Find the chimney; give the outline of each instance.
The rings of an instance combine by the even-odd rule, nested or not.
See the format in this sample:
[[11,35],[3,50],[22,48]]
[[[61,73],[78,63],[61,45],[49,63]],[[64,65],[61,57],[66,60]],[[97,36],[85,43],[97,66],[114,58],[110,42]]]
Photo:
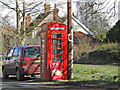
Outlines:
[[54,10],[53,19],[58,22],[59,20],[58,14],[59,10],[60,9],[56,8],[56,4],[55,3]]
[[45,3],[44,5],[45,11],[45,16],[49,11],[50,13],[50,4],[49,3]]
[[31,20],[30,13],[27,13],[26,22],[26,26],[30,24],[31,22]]
[[74,16],[74,13],[71,14]]

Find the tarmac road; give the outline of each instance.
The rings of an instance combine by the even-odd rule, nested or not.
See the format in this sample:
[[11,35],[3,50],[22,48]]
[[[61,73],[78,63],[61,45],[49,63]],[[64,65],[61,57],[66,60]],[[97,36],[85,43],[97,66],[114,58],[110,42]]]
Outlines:
[[[1,78],[2,74],[2,70],[0,68],[0,89],[2,89],[2,76]],[[0,65],[1,65],[1,64],[0,63]]]
[[2,90],[39,90],[43,89],[48,90],[53,90],[54,89],[61,90],[65,89],[64,90],[68,89],[66,90],[70,89],[68,90],[81,89],[79,88],[75,88],[66,86],[66,88],[63,84],[63,86],[49,85],[46,85],[39,82],[30,82],[35,78],[31,78],[27,77],[26,76],[25,81],[17,81],[15,76],[12,76],[8,79],[2,79]]
[[[31,82],[36,78],[25,77],[25,80],[23,81],[18,81],[16,80],[16,76],[10,76],[9,79],[4,79],[2,78],[2,74],[0,71],[0,85],[2,89],[3,90],[43,90],[41,89],[50,90],[56,89],[59,90],[64,90],[62,89],[67,90],[80,90],[80,88],[84,88],[84,90],[89,90],[85,88],[90,88],[88,89],[93,88],[90,90],[93,90],[95,88],[93,87],[89,87],[91,86],[87,87],[86,86],[84,87],[85,86],[81,87],[83,86],[79,87],[75,87],[68,85],[70,86],[63,86],[65,85],[59,86],[57,84],[57,86],[54,84],[49,84],[53,82],[46,82],[42,83],[44,82]],[[45,83],[46,83],[48,84],[46,85]],[[105,89],[100,89],[103,90]],[[95,89],[96,90],[96,87]]]
[[[2,76],[2,72],[0,68],[0,89],[3,90],[43,90],[41,89],[50,90],[56,89],[59,90],[109,90],[107,89],[106,88],[93,85],[87,85],[89,86],[83,85],[74,86],[74,84],[64,85],[64,84],[62,85],[54,84],[58,82],[42,82],[44,81],[37,82],[33,81],[36,79],[35,78],[25,77],[25,80],[23,81],[18,81],[16,80],[16,76],[10,76],[9,79],[3,79]],[[106,86],[109,88],[110,87],[114,87],[114,90],[120,90],[117,85],[111,86],[113,85]]]
[[[16,80],[16,76],[11,75],[9,78],[10,79],[3,79],[2,76],[2,72],[0,69],[0,86],[2,89],[3,90],[35,90],[48,89],[46,90],[50,89],[48,90],[52,89],[50,90],[57,89],[62,90],[60,89],[64,90],[62,89],[68,89],[69,88],[70,90],[70,87],[60,86],[55,86],[51,85],[50,87],[50,85],[46,85],[44,81],[44,83],[40,82],[34,82],[32,81],[36,78],[25,77],[25,80],[23,81],[18,81]],[[72,88],[71,90],[73,90]]]

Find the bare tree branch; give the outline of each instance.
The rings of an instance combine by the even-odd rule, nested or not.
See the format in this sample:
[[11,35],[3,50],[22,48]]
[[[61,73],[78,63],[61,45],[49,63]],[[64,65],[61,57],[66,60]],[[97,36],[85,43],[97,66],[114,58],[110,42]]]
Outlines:
[[77,16],[81,22],[91,29],[93,32],[98,32],[105,29],[107,28],[105,27],[109,28],[108,23],[108,22],[111,18],[115,16],[116,12],[115,10],[116,4],[116,0],[114,0],[114,3],[110,4],[110,2],[105,0],[100,0],[99,2],[93,1],[87,1],[83,3],[81,2],[77,2],[77,6],[78,10],[76,18]]
[[0,2],[1,3],[6,6],[10,9],[14,10],[15,12],[16,10],[16,9],[9,6],[8,4],[1,1]]
[[38,3],[31,8],[28,8],[28,10],[32,11],[34,9],[39,6],[39,5],[43,3],[44,2],[39,2],[41,3]]

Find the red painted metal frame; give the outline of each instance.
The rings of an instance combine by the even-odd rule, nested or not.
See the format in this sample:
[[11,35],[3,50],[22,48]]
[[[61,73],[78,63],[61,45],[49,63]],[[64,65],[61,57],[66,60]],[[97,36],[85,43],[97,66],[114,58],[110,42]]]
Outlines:
[[[59,61],[61,61],[61,66],[63,67],[62,70],[63,77],[60,79],[62,79],[66,80],[67,78],[67,26],[65,24],[58,22],[46,22],[48,23],[44,23],[41,27],[41,31],[40,35],[41,41],[41,79],[44,80],[52,80],[50,65],[50,61],[54,60],[55,59]],[[58,48],[54,50],[62,50],[62,52],[58,54],[56,53],[54,54],[53,51],[54,49],[52,48],[54,44],[55,45],[59,45],[61,44],[62,46],[62,48]],[[64,38],[53,38],[52,39],[51,35],[55,35],[58,34],[56,35],[60,34],[64,36]],[[42,43],[42,35],[45,35],[45,45],[44,50],[43,52]],[[59,43],[52,43],[52,40],[54,39],[63,41],[62,40],[65,42]],[[59,59],[61,58],[53,58],[53,55],[58,55],[63,55],[63,58]],[[44,61],[42,57],[42,56],[42,52],[44,55],[43,55],[44,57]]]

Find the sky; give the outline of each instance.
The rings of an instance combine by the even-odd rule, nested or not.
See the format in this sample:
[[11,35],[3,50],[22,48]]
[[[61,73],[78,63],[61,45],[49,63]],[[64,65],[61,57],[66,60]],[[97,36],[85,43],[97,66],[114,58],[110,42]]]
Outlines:
[[[62,3],[62,6],[60,5],[60,6],[57,6],[57,8],[59,8],[59,16],[62,17],[67,13],[67,3],[66,2],[67,2],[67,0],[26,0],[27,2],[32,2],[32,1],[43,1],[43,3],[50,3],[51,4],[51,8],[54,8],[54,5],[56,2],[58,4]],[[76,3],[77,1],[79,1],[79,0],[71,0],[72,1],[72,12],[76,13],[77,12]],[[4,10],[2,10],[2,16],[8,15],[9,12],[11,12],[9,9],[4,9]],[[16,13],[15,12],[12,12],[12,14],[9,15],[13,17],[13,19],[11,19],[11,22],[13,22],[16,21],[16,15],[15,15]],[[112,19],[111,22],[112,25],[114,25],[117,20],[117,18],[118,16],[115,17],[115,18]],[[107,0],[110,1],[110,4],[113,3],[113,0]],[[9,0],[5,0],[7,3]],[[42,8],[44,9],[44,4],[43,4],[43,7]],[[120,1],[120,0],[117,0],[117,2]],[[86,1],[86,0],[82,0],[82,1]],[[118,11],[116,7],[116,11]],[[65,5],[64,3],[66,3]],[[13,0],[10,0],[13,1]],[[115,21],[113,22],[113,21]],[[88,1],[88,0],[87,1]],[[91,0],[90,1],[91,1]],[[13,5],[14,5],[14,4]],[[16,25],[15,25],[16,26]]]

